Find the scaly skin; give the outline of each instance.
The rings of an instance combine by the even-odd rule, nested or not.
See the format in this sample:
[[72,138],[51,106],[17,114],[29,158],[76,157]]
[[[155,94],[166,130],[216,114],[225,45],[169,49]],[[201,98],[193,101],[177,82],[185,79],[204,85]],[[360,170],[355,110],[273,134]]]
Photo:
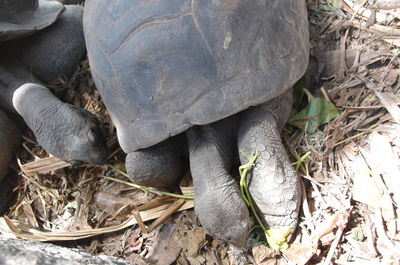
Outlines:
[[193,179],[195,211],[202,225],[207,232],[217,239],[240,247],[245,244],[249,227],[249,213],[247,207],[241,197],[240,191],[237,184],[231,176],[232,171],[236,170],[236,161],[235,132],[234,119],[227,119],[205,126],[195,126],[186,133],[188,146],[182,143],[182,139],[174,139],[163,142],[153,147],[141,150],[128,154],[126,161],[126,167],[131,180],[135,183],[164,188],[172,185],[177,178],[181,177],[187,165],[182,158],[182,154],[186,154],[185,147],[189,152],[190,168]]
[[[276,229],[290,227],[293,233],[297,224],[301,194],[298,176],[293,169],[280,139],[279,132],[285,123],[290,113],[291,105],[291,92],[290,90],[277,98],[259,106],[253,107],[236,115],[206,126],[196,126],[187,131],[190,166],[195,192],[195,211],[203,227],[209,234],[223,242],[227,242],[239,247],[245,244],[249,226],[249,213],[240,193],[238,185],[233,179],[230,174],[236,167],[239,154],[238,149],[250,154],[255,150],[260,151],[260,155],[257,159],[254,167],[248,174],[247,178],[250,192],[259,214],[267,229]],[[159,152],[146,153],[146,159],[150,161],[159,161],[158,158],[148,158],[152,155],[159,157],[168,157],[168,153],[174,147],[170,145],[169,151],[164,149],[167,153],[163,154]],[[145,163],[146,169],[151,168],[151,172],[156,172],[161,163]],[[177,159],[174,163],[164,163],[163,166],[172,167],[180,163]],[[247,157],[240,155],[241,164],[247,163]],[[150,175],[145,174],[146,181],[150,181]],[[134,166],[140,168],[140,162]],[[135,178],[140,178],[140,174],[136,174]],[[163,181],[159,176],[156,181]],[[172,155],[172,161],[176,156]],[[131,163],[131,159],[126,161]]]
[[[301,196],[301,192],[299,179],[290,162],[281,141],[277,122],[283,125],[286,120],[285,116],[290,112],[290,102],[284,102],[289,100],[290,94],[286,94],[265,104],[251,108],[240,115],[240,128],[238,132],[238,148],[245,153],[249,154],[255,150],[259,151],[260,155],[257,159],[253,168],[249,173],[247,179],[250,192],[259,214],[267,229],[276,229],[290,227],[292,232],[295,230],[297,223]],[[242,154],[240,154],[240,159],[242,163],[247,163],[247,158]]]

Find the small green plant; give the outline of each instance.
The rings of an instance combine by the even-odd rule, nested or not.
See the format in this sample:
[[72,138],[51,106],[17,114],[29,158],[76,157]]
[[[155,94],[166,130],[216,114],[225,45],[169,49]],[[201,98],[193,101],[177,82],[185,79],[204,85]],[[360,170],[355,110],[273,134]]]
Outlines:
[[[303,155],[300,157],[299,157],[297,161],[293,163],[294,168],[295,166],[296,171],[298,171],[302,163],[304,163],[307,158],[311,155],[311,151],[309,151]],[[304,165],[307,167],[307,164]]]
[[267,229],[261,220],[257,213],[251,196],[248,188],[247,183],[246,177],[248,172],[255,164],[256,159],[259,157],[260,153],[258,150],[252,152],[252,154],[247,154],[241,150],[241,153],[248,159],[247,163],[242,165],[239,167],[240,181],[240,188],[242,197],[248,207],[249,207],[257,222],[264,232],[265,236],[270,247],[275,250],[282,251],[288,248],[287,239],[288,235],[292,232],[290,227],[286,227],[278,229]]
[[336,108],[334,104],[327,100],[323,98],[313,98],[306,107],[293,117],[289,121],[289,123],[299,128],[304,129],[308,132],[311,133],[315,132],[320,125],[325,124],[332,120],[334,118],[339,115],[339,113]]

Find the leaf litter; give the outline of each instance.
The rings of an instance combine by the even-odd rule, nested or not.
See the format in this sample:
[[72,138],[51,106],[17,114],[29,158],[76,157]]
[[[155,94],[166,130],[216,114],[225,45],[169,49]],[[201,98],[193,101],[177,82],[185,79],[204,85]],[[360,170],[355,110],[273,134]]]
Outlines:
[[[146,231],[153,222],[148,220],[163,215],[177,200],[165,200],[156,195],[140,191],[102,176],[124,180],[124,177],[109,168],[85,164],[74,167],[49,155],[37,145],[31,132],[24,132],[23,145],[17,154],[18,162],[12,165],[17,184],[14,188],[14,197],[10,207],[1,220],[1,234],[5,235],[47,241],[68,240],[61,245],[84,249],[89,252],[122,257],[137,264],[366,264],[399,264],[400,260],[400,207],[400,126],[399,122],[400,90],[399,70],[400,40],[400,10],[393,0],[362,1],[358,0],[308,0],[312,59],[308,71],[296,93],[299,97],[291,118],[296,121],[296,116],[306,120],[299,128],[287,125],[283,133],[283,140],[302,179],[302,210],[298,228],[287,250],[281,253],[268,248],[256,228],[251,231],[246,250],[238,250],[217,242],[205,234],[191,209],[174,214],[150,231]],[[114,127],[90,76],[88,65],[86,60],[70,80],[60,78],[49,85],[56,95],[64,100],[94,113],[101,122],[110,152],[109,163],[123,171],[124,154],[118,145]],[[308,107],[315,110],[319,108],[322,121],[304,126],[315,113],[305,115],[300,112],[316,101],[322,102],[323,107]],[[175,191],[191,192],[190,184]],[[150,208],[141,207],[150,203]]]

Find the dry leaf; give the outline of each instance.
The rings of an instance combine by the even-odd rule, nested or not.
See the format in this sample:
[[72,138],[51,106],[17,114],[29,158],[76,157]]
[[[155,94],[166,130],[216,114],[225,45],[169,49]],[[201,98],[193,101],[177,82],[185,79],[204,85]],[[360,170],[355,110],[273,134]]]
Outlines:
[[[311,236],[312,240],[307,242],[297,243],[290,245],[288,249],[283,252],[291,261],[299,265],[303,265],[307,263],[311,258],[315,254],[319,252],[318,247],[322,237],[324,237],[331,233],[337,228],[342,230],[346,227],[349,217],[349,213],[347,211],[343,212],[337,213],[330,218],[331,219],[319,225],[315,231],[314,230]],[[324,243],[330,242],[334,239],[326,237]]]
[[259,244],[252,247],[252,251],[253,257],[257,264],[264,263],[268,262],[268,260],[275,263],[277,259],[276,257],[278,253],[279,252],[275,251],[272,249],[263,244]]
[[30,176],[37,174],[44,174],[53,172],[59,169],[71,166],[72,165],[56,157],[45,157],[47,158],[38,159],[34,161],[29,163],[23,164],[20,163],[21,170],[23,171],[25,175]]
[[[11,220],[6,217],[0,217],[0,232],[4,234],[11,235],[16,238],[20,238],[41,241],[64,241],[75,240],[92,237],[98,235],[118,231],[137,223],[135,218],[131,217],[122,223],[114,226],[102,228],[97,228],[86,230],[82,230],[70,232],[46,232],[30,227],[15,220]],[[168,203],[140,213],[142,220],[146,221],[158,218],[166,212],[172,204]],[[194,205],[193,200],[188,200],[180,207],[179,211],[193,208]]]
[[[110,215],[114,215],[117,211],[121,211],[121,214],[126,214],[131,210],[130,208],[132,207],[126,207],[130,205],[135,204],[134,200],[127,198],[115,195],[111,193],[107,192],[100,191],[95,194],[94,198],[94,202],[97,207],[106,213]],[[121,208],[125,207],[124,209]]]

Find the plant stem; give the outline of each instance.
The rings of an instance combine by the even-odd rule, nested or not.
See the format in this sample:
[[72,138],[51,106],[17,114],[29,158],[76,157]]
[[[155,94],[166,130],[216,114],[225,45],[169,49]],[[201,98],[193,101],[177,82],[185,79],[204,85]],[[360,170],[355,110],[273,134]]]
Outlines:
[[257,213],[253,202],[247,185],[246,176],[248,171],[253,167],[256,160],[260,154],[259,151],[255,150],[257,151],[253,151],[251,155],[249,155],[241,151],[243,155],[247,157],[248,161],[246,164],[242,165],[239,167],[240,179],[240,188],[243,200],[244,200],[246,204],[251,210],[258,223],[265,232],[267,230]]
[[[142,190],[142,191],[157,194],[159,194],[176,198],[183,199],[193,199],[193,195],[186,195],[178,194],[162,191],[144,186],[130,182],[124,181],[116,178],[104,176],[104,178],[117,182],[122,183],[135,188]],[[128,175],[123,171],[111,165],[107,165],[111,168],[122,175],[126,177],[128,177]]]

